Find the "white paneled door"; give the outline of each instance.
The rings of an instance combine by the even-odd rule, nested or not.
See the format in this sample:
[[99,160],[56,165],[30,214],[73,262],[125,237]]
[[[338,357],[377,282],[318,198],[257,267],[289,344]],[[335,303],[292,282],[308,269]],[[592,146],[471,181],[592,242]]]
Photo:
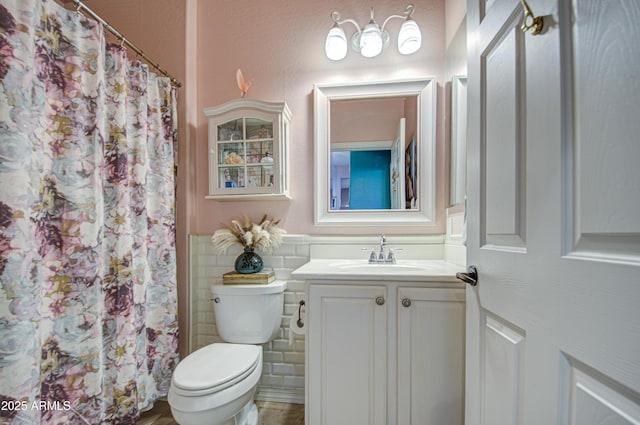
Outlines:
[[390,174],[390,189],[391,209],[406,209],[405,201],[406,197],[405,188],[405,180],[406,176],[405,172],[406,166],[405,140],[406,126],[406,118],[400,118],[396,132],[396,136],[391,147]]
[[468,88],[468,264],[478,266],[478,284],[467,289],[466,425],[615,424],[640,424],[640,0],[528,0],[532,14],[544,16],[544,30],[538,35],[522,32],[523,8],[519,0],[468,0],[469,73]]

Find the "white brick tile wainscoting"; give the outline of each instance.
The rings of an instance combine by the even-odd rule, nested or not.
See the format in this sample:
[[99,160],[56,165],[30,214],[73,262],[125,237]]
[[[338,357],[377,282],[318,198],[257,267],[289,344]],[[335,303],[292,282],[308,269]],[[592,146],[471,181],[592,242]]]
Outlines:
[[[274,340],[264,345],[263,358],[263,372],[256,397],[260,400],[299,403],[304,403],[305,342],[303,337],[296,336],[292,346],[289,342],[289,323],[292,315],[297,314],[299,301],[304,299],[304,282],[291,280],[291,272],[309,261],[310,256],[330,258],[366,258],[367,253],[362,251],[362,247],[375,247],[379,242],[379,236],[329,236],[285,235],[284,242],[279,249],[270,254],[259,252],[265,264],[265,269],[274,269],[277,280],[286,280],[288,285],[285,295],[281,329]],[[221,284],[223,274],[233,270],[234,261],[241,251],[239,247],[230,250],[224,255],[217,255],[210,241],[210,235],[191,235],[189,244],[190,256],[190,351],[221,340],[216,330],[210,285]],[[387,235],[388,245],[404,248],[398,255],[398,259],[444,259],[449,256],[446,245],[448,241],[443,235],[413,236]]]

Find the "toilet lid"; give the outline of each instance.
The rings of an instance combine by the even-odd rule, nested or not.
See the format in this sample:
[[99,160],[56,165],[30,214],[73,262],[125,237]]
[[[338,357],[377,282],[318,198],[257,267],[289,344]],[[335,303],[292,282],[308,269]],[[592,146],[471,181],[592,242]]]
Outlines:
[[216,343],[204,347],[189,355],[180,362],[176,368],[173,377],[173,384],[178,388],[188,391],[201,392],[205,389],[207,393],[221,390],[234,384],[245,377],[253,371],[257,365],[259,360],[261,347],[252,345]]

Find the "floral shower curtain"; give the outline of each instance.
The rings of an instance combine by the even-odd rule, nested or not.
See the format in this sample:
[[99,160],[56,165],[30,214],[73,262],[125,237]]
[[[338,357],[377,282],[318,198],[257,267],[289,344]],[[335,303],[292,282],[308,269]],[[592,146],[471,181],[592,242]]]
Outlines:
[[0,5],[0,423],[23,424],[130,424],[160,396],[166,395],[177,358],[177,320],[174,198],[174,165],[176,134],[176,94],[168,79],[151,73],[144,64],[130,61],[121,45],[106,44],[102,26],[76,12],[64,9],[51,0],[1,0]]

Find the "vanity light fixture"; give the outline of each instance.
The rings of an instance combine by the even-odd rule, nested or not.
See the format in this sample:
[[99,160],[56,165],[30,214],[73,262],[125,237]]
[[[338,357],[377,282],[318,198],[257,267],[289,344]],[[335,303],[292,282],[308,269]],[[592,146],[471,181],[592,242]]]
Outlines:
[[350,21],[358,31],[352,36],[351,43],[352,49],[366,57],[374,57],[380,54],[389,42],[389,35],[385,28],[386,24],[393,18],[400,18],[405,20],[400,29],[398,36],[398,49],[401,54],[413,54],[420,48],[422,39],[420,29],[416,22],[411,17],[414,10],[414,5],[409,3],[406,7],[403,15],[392,15],[386,18],[380,27],[374,19],[374,8],[370,12],[370,21],[361,29],[357,22],[352,19],[341,20],[340,14],[336,11],[331,12],[331,17],[334,23],[327,36],[325,44],[325,51],[328,58],[332,60],[341,60],[346,56],[348,48],[347,37],[341,25]]

